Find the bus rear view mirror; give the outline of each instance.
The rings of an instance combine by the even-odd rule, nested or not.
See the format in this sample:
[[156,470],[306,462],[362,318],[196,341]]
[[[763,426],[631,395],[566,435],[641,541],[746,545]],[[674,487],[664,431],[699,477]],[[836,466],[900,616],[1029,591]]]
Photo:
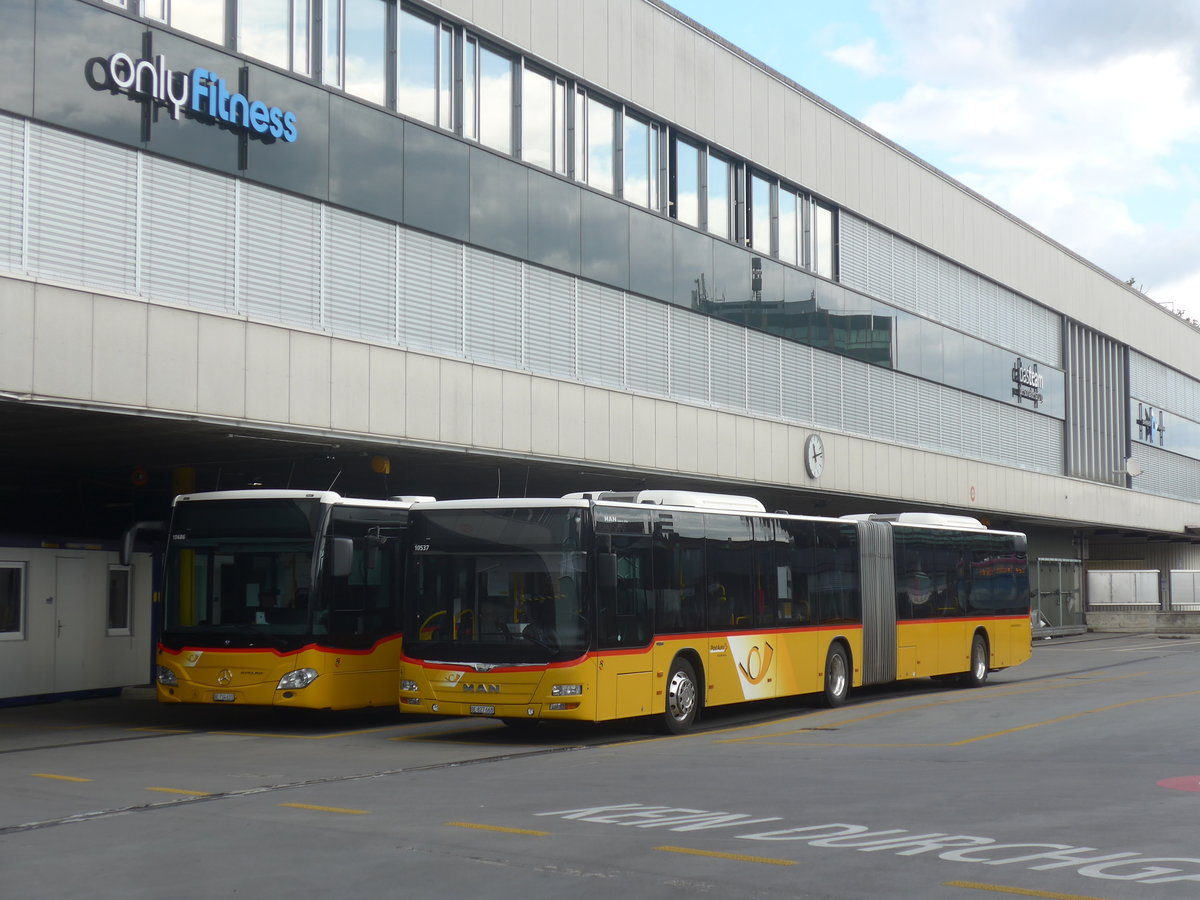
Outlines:
[[351,574],[352,569],[354,550],[354,543],[351,538],[341,537],[335,537],[331,539],[332,545],[332,574],[336,577],[345,577]]
[[615,588],[618,582],[617,567],[617,555],[613,553],[600,553],[598,556],[598,579],[600,588]]

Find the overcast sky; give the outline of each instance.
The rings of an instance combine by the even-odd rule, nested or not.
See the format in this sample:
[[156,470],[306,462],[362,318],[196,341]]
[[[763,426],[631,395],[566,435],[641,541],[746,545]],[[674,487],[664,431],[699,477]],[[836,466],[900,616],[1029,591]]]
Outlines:
[[669,0],[676,8],[1120,279],[1131,279],[1154,299],[1200,320],[1200,3],[1195,0],[843,0],[757,0],[736,5],[724,0]]

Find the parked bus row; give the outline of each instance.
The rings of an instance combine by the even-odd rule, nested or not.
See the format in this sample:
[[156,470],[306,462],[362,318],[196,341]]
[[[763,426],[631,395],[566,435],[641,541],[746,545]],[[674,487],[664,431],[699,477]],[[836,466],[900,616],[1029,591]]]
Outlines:
[[397,705],[402,712],[497,718],[509,724],[652,717],[669,733],[686,732],[704,707],[815,693],[832,706],[842,705],[853,687],[924,677],[981,685],[990,672],[1023,662],[1031,655],[1030,600],[1025,536],[991,529],[967,517],[917,513],[828,518],[769,513],[753,498],[672,491],[578,493],[555,499],[436,500],[420,497],[354,501],[331,492],[239,491],[179,496],[168,532],[164,593],[166,615],[158,652],[158,696],[165,702],[222,703],[340,709]]

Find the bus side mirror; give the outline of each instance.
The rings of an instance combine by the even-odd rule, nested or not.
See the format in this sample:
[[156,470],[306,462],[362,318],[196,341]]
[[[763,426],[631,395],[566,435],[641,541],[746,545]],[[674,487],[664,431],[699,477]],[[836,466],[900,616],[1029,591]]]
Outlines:
[[598,557],[598,580],[600,588],[616,588],[618,582],[617,565],[617,555],[613,553],[600,553]]
[[119,564],[126,567],[131,564],[135,543],[142,531],[161,531],[165,529],[165,523],[158,521],[143,521],[135,523],[123,533],[119,553]]
[[345,577],[351,574],[352,569],[354,550],[354,543],[351,538],[341,537],[333,537],[332,542],[332,574],[336,577]]

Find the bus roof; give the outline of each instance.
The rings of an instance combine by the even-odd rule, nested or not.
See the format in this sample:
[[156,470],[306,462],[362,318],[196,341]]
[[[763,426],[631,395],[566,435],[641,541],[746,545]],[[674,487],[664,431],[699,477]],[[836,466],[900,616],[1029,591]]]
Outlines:
[[177,496],[174,500],[174,504],[185,502],[249,500],[284,500],[307,499],[330,505],[379,508],[394,507],[408,508],[419,502],[429,502],[436,499],[430,496],[412,495],[393,496],[386,500],[345,497],[334,491],[310,491],[291,489],[244,489],[236,490],[190,493]]

